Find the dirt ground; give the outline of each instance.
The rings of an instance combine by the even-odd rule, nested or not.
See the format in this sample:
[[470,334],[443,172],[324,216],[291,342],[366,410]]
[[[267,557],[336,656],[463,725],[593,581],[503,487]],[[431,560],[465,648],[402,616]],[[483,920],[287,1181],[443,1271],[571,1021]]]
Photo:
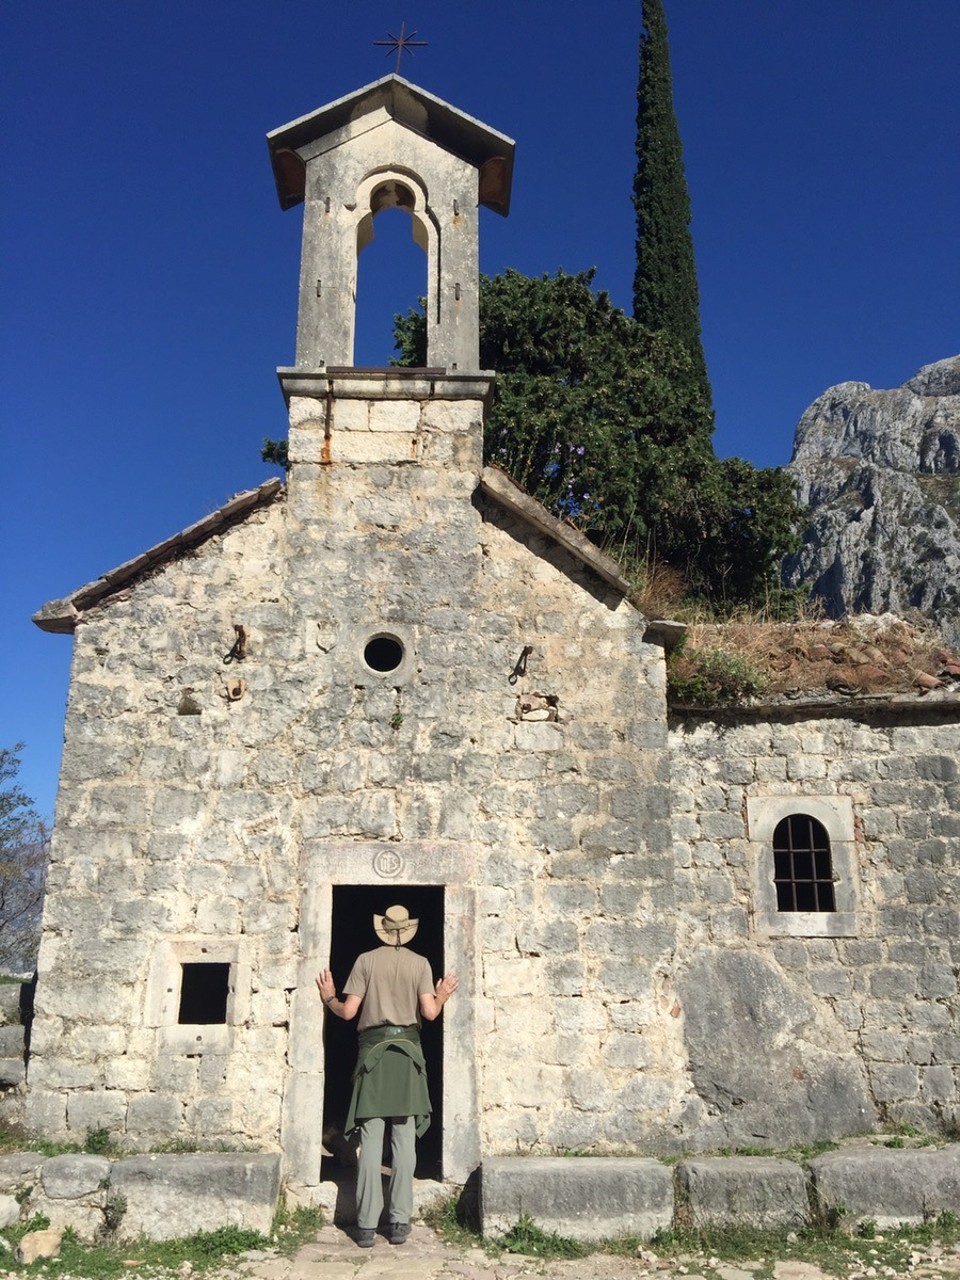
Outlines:
[[[646,1246],[635,1259],[598,1254],[576,1260],[546,1260],[507,1254],[493,1258],[478,1247],[458,1247],[445,1244],[432,1229],[415,1223],[409,1241],[396,1248],[379,1234],[373,1249],[358,1249],[351,1236],[335,1226],[324,1226],[315,1241],[290,1258],[266,1254],[252,1256],[220,1274],[220,1280],[374,1280],[437,1280],[448,1277],[460,1280],[510,1280],[524,1276],[539,1276],[554,1280],[635,1280],[757,1280],[757,1272],[770,1273],[764,1259],[733,1265],[700,1256],[662,1259]],[[960,1247],[931,1245],[915,1251],[901,1271],[885,1265],[867,1266],[858,1258],[846,1273],[846,1280],[885,1280],[900,1274],[923,1280],[949,1280],[960,1275]],[[773,1280],[823,1280],[825,1273],[809,1262],[779,1261],[772,1264]]]

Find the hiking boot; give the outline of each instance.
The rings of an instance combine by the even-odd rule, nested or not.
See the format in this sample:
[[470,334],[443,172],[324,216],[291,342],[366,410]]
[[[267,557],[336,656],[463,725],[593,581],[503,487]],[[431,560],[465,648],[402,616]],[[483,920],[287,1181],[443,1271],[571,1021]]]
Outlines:
[[409,1223],[391,1223],[389,1240],[392,1245],[401,1245],[406,1241],[410,1234],[411,1228]]
[[358,1229],[356,1235],[356,1242],[359,1248],[370,1248],[374,1245],[375,1237],[375,1233],[374,1229]]

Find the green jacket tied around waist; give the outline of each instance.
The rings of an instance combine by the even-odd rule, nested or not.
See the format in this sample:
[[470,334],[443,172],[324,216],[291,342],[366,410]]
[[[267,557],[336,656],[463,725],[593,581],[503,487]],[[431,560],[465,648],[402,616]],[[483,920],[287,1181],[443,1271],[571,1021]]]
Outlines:
[[383,1026],[370,1028],[359,1035],[357,1063],[352,1076],[352,1093],[345,1129],[348,1135],[365,1120],[374,1117],[416,1117],[416,1136],[421,1136],[429,1126],[431,1107],[418,1027]]

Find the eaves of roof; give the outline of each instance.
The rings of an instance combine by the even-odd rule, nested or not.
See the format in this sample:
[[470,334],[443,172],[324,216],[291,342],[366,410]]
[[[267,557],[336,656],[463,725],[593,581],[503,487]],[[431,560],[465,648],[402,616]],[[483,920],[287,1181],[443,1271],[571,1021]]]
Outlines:
[[[284,486],[279,479],[272,479],[255,489],[238,494],[223,506],[187,528],[64,597],[47,603],[33,616],[34,623],[43,631],[72,634],[83,613],[246,518],[255,511],[270,504],[283,494]],[[630,585],[617,562],[601,551],[576,528],[552,515],[498,467],[486,466],[481,473],[480,489],[493,500],[558,545],[623,597],[629,596]],[[647,637],[670,648],[677,640],[671,629],[683,628],[682,624],[647,622]]]
[[781,695],[751,698],[721,705],[708,706],[667,701],[671,717],[725,721],[798,719],[811,718],[866,718],[896,715],[933,719],[956,719],[960,714],[960,689],[949,688],[925,692],[860,694],[848,696],[823,692],[795,696]]
[[538,501],[528,494],[500,467],[485,466],[481,474],[480,487],[486,494],[562,547],[624,597],[630,592],[630,584],[624,576],[618,563],[601,551],[583,534],[573,526],[555,517]]
[[472,164],[479,173],[479,202],[506,217],[509,211],[515,150],[514,140],[398,75],[390,74],[314,111],[269,132],[267,138],[280,204],[284,210],[299,204],[305,197],[305,157],[332,148],[352,133],[375,126],[385,115]]
[[66,597],[48,602],[33,617],[34,623],[43,631],[72,634],[83,613],[148,574],[177,559],[228,528],[242,521],[255,511],[270,504],[282,494],[284,487],[281,480],[274,478],[254,489],[237,494],[217,510],[178,533],[73,592]]

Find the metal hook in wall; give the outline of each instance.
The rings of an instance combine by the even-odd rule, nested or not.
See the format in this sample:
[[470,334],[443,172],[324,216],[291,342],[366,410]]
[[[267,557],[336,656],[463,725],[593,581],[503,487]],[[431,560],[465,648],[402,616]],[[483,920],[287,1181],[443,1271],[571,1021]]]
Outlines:
[[529,645],[525,645],[522,650],[513,670],[508,678],[508,682],[512,685],[516,684],[519,678],[526,675],[527,669],[527,661],[528,657],[533,651],[533,646]]
[[236,638],[234,643],[228,653],[224,655],[223,661],[225,665],[235,662],[243,661],[246,656],[246,650],[247,634],[244,625],[234,625],[234,630],[236,634]]

